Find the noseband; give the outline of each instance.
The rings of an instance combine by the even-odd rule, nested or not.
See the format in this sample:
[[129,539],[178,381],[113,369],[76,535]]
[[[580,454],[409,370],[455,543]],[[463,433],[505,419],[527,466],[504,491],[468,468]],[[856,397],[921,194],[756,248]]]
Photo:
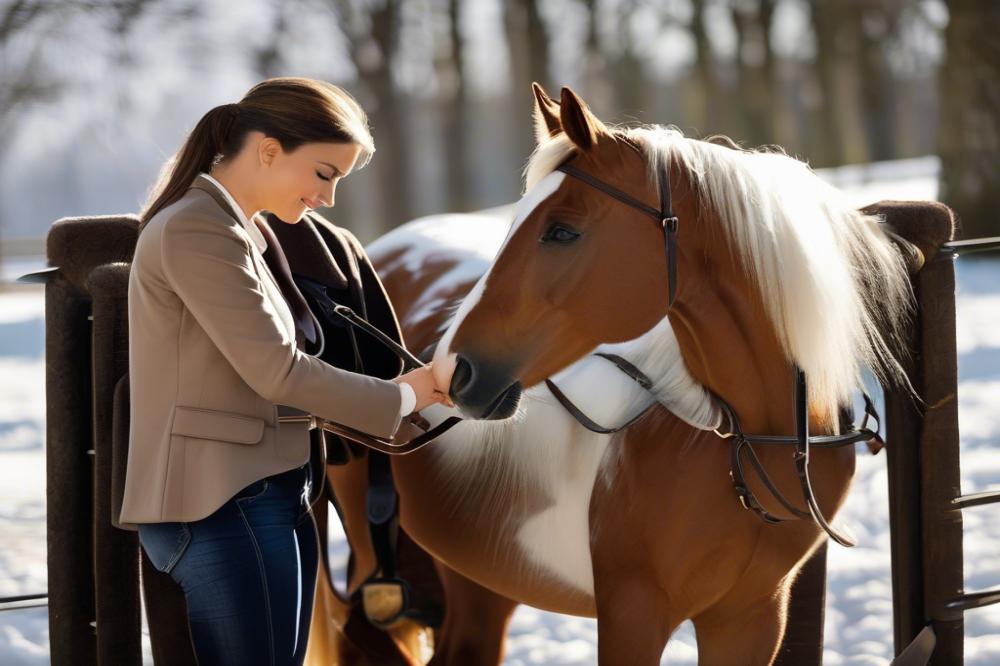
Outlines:
[[[814,494],[809,474],[810,448],[830,448],[850,445],[862,441],[880,440],[878,432],[878,418],[870,398],[865,394],[865,417],[860,427],[841,435],[810,436],[808,426],[808,402],[805,375],[800,368],[794,367],[796,434],[792,436],[752,435],[744,433],[733,408],[722,398],[715,396],[729,423],[728,432],[714,431],[720,438],[731,441],[731,464],[730,477],[742,506],[754,512],[767,523],[776,523],[788,520],[810,519],[818,525],[836,542],[849,547],[855,545],[853,541],[833,528],[822,513]],[[664,232],[668,277],[668,308],[672,307],[676,293],[676,238],[678,219],[673,213],[667,168],[658,169],[659,211],[571,164],[563,164],[556,169],[585,183],[657,221]],[[807,510],[796,507],[780,492],[767,474],[754,449],[754,445],[780,445],[795,446],[793,458]],[[744,451],[758,477],[775,499],[792,514],[792,518],[778,517],[764,509],[746,482],[743,463]],[[614,433],[628,426],[645,413],[641,414],[619,428],[605,428],[593,422],[548,378],[546,384],[555,397],[584,427],[598,433]],[[634,366],[620,357],[609,354],[598,354],[617,365],[623,372],[649,390],[653,383]],[[869,418],[874,418],[876,426],[874,431],[867,427]]]

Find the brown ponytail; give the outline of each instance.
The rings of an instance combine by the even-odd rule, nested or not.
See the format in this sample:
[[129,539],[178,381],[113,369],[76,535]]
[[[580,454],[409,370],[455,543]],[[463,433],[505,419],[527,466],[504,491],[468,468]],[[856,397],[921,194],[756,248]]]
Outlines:
[[222,162],[234,156],[242,147],[249,132],[257,130],[278,140],[284,151],[291,152],[303,144],[313,142],[336,142],[357,144],[363,149],[358,168],[370,161],[374,148],[364,111],[350,95],[335,85],[322,81],[296,77],[279,77],[266,80],[253,87],[238,104],[227,104],[215,107],[202,117],[188,136],[179,151],[165,163],[140,216],[140,231],[156,213],[181,198],[197,175],[208,171],[216,160]]

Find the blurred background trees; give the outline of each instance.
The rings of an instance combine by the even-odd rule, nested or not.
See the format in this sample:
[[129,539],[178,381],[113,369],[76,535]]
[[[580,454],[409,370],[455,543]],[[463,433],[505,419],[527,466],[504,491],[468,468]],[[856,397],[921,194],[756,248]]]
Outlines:
[[533,146],[530,82],[539,81],[554,95],[561,85],[572,85],[605,121],[674,124],[692,137],[723,133],[748,146],[776,143],[816,167],[940,154],[941,198],[960,211],[968,236],[1000,235],[1000,39],[1000,4],[990,0],[247,0],[84,1],[6,0],[0,4],[0,120],[6,142],[0,157],[1,238],[42,238],[58,216],[137,211],[159,167],[201,115],[214,105],[238,100],[253,83],[265,77],[290,74],[324,78],[348,88],[369,112],[378,151],[372,164],[343,183],[330,217],[367,241],[416,216],[437,212],[470,210],[511,202],[520,194],[520,171]]
[[954,207],[961,215],[967,237],[1000,235],[1000,112],[1000,3],[981,0],[948,0],[948,9],[951,19],[946,30],[944,63],[941,68],[939,93],[941,101],[939,147],[941,162],[941,199]]

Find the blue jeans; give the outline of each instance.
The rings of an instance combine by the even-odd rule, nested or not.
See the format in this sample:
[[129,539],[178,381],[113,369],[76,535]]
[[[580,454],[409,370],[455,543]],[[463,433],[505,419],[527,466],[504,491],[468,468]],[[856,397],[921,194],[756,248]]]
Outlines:
[[298,666],[303,662],[309,631],[318,562],[318,543],[308,504],[310,463],[257,481],[247,486],[207,518],[191,522],[171,522],[139,524],[139,543],[156,569],[169,574],[184,590],[194,650],[199,664],[207,666],[241,665]]

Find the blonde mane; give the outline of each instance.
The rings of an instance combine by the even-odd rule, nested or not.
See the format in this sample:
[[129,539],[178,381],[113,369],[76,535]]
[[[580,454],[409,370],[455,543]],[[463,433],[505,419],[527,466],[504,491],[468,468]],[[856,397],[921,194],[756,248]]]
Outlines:
[[[891,351],[900,348],[901,332],[912,309],[912,295],[903,259],[884,234],[879,217],[862,214],[837,190],[818,177],[807,164],[779,152],[739,150],[685,137],[676,128],[648,126],[613,131],[641,148],[647,157],[651,187],[655,187],[660,168],[683,169],[697,194],[700,207],[718,220],[745,270],[759,290],[763,302],[787,357],[806,372],[811,402],[828,410],[850,403],[853,392],[861,386],[862,369],[869,368],[882,380],[905,380]],[[564,134],[539,144],[525,168],[525,183],[529,189],[575,150]]]

